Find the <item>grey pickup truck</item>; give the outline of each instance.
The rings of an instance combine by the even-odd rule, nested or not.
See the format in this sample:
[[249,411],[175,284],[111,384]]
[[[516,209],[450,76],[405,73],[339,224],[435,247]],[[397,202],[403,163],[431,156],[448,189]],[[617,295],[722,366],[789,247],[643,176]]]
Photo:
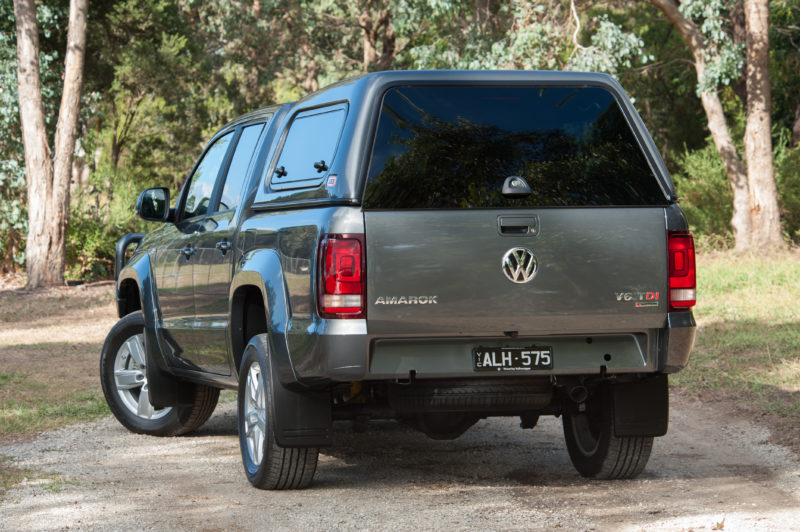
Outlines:
[[606,479],[633,478],[644,469],[655,437],[666,434],[668,423],[668,376],[686,366],[696,331],[692,311],[696,296],[694,244],[664,164],[644,124],[620,86],[609,76],[589,73],[531,72],[406,71],[373,73],[331,85],[295,103],[263,108],[227,124],[210,140],[171,208],[169,189],[153,188],[143,191],[135,208],[142,218],[162,223],[152,233],[126,235],[117,246],[117,296],[119,317],[102,350],[100,370],[104,393],[114,415],[129,430],[163,437],[195,430],[211,416],[222,388],[238,389],[238,432],[245,474],[254,486],[267,489],[304,488],[312,482],[320,447],[331,445],[333,421],[349,420],[358,431],[372,419],[397,419],[436,439],[455,439],[483,417],[516,416],[527,430],[543,415],[561,416],[568,455],[581,476]]

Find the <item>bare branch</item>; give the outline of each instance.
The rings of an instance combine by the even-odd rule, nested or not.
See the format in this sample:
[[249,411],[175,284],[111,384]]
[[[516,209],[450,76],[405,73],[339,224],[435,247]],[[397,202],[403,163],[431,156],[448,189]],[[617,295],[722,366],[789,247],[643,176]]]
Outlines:
[[574,54],[577,49],[587,49],[578,42],[578,37],[581,29],[581,25],[577,10],[575,4],[574,0],[570,0],[570,10],[573,17],[575,21],[576,25],[575,31],[573,32],[572,39],[574,46],[575,46],[570,54],[570,58]]

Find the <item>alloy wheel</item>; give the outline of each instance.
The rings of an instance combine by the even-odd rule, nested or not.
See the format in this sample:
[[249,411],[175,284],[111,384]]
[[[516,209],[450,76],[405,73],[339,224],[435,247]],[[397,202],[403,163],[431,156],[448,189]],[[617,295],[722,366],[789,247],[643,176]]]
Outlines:
[[118,350],[114,362],[114,383],[117,392],[124,406],[137,417],[148,420],[154,420],[166,416],[173,409],[170,407],[157,409],[152,406],[149,399],[149,387],[147,382],[145,356],[143,341],[143,334],[137,334],[127,339]]
[[244,425],[246,442],[250,461],[258,467],[263,460],[266,428],[266,393],[262,371],[258,362],[253,362],[249,368],[246,380],[246,392],[244,400]]

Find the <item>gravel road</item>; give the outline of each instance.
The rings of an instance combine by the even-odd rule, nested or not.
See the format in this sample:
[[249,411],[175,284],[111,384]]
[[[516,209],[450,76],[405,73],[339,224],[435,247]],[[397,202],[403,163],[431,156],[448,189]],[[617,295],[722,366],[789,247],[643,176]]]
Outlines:
[[188,437],[162,439],[131,434],[111,418],[73,426],[26,443],[0,447],[0,455],[16,457],[16,465],[36,471],[0,502],[0,530],[155,530],[178,529],[205,530],[515,530],[800,530],[800,463],[791,453],[768,442],[769,433],[718,409],[674,397],[669,435],[657,439],[649,465],[638,480],[605,482],[584,480],[575,473],[565,452],[559,419],[544,418],[534,430],[521,430],[516,419],[484,420],[454,442],[433,441],[396,423],[377,423],[364,434],[353,434],[348,424],[336,425],[335,445],[322,455],[313,487],[303,492],[265,492],[251,488],[242,473],[233,404],[222,404],[205,428]]

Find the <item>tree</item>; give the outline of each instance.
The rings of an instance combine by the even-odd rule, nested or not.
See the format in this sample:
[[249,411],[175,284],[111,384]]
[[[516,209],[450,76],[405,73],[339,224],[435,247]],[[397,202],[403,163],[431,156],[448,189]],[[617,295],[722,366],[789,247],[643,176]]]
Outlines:
[[750,209],[752,228],[751,247],[779,247],[783,245],[781,230],[777,190],[774,173],[771,132],[771,91],[769,69],[770,58],[769,41],[769,0],[744,0],[746,28],[747,58],[746,88],[747,92],[747,121],[744,139],[745,157],[747,162],[750,199]]
[[[519,0],[506,2],[477,2],[475,6],[456,3],[446,10],[447,1],[429,17],[429,23],[437,24],[434,39],[424,37],[410,46],[408,54],[417,68],[589,70],[616,74],[619,70],[631,67],[633,63],[646,58],[642,50],[644,43],[634,35],[623,31],[604,14],[593,18],[584,27],[574,1],[550,0],[546,2],[532,3]],[[584,33],[591,36],[589,45],[582,45],[578,40]]]
[[28,236],[26,246],[28,289],[48,285],[63,284],[64,275],[66,234],[69,217],[69,184],[77,131],[79,105],[82,86],[87,20],[87,0],[71,0],[70,5],[63,91],[54,140],[54,150],[50,146],[45,125],[39,65],[39,41],[34,0],[15,0],[14,5],[17,33],[18,86],[20,118],[25,157],[28,201]]
[[[646,0],[661,10],[691,50],[698,81],[698,91],[708,122],[708,127],[726,170],[733,193],[733,214],[731,222],[737,250],[782,246],[771,146],[768,19],[769,14],[767,0],[745,0],[745,13],[747,51],[746,64],[746,131],[744,140],[747,171],[738,153],[726,119],[721,99],[715,87],[719,81],[730,82],[738,65],[734,40],[729,38],[721,29],[721,0],[686,2],[679,7],[674,0]],[[691,17],[709,15],[703,27],[711,36],[706,36]]]

